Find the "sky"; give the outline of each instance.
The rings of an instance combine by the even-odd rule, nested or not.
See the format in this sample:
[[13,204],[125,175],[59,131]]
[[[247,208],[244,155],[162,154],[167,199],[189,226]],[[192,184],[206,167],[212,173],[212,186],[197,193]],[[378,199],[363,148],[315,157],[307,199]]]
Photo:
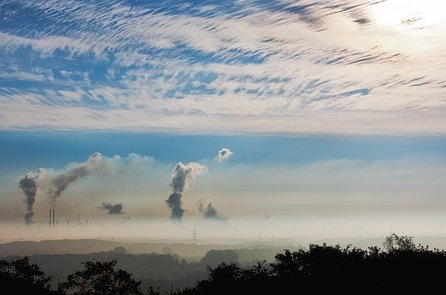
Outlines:
[[89,222],[103,227],[128,226],[134,222],[154,229],[161,224],[166,228],[144,232],[146,236],[176,236],[186,228],[201,225],[213,236],[247,235],[256,236],[267,230],[266,235],[332,235],[387,234],[390,229],[421,235],[443,235],[446,183],[446,37],[445,3],[436,0],[331,1],[11,1],[0,2],[0,229],[13,235],[19,227],[24,234],[48,223],[48,209],[56,207],[58,222],[81,226]]

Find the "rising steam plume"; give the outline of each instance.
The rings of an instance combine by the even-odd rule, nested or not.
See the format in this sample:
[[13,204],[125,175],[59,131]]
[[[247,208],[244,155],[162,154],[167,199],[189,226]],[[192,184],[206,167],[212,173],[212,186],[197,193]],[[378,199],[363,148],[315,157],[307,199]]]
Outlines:
[[206,167],[198,163],[192,162],[185,165],[183,163],[179,162],[171,172],[172,176],[172,180],[170,184],[173,192],[171,193],[166,202],[171,211],[170,219],[175,220],[181,220],[184,214],[183,203],[182,199],[183,197],[183,193],[188,189],[188,183],[200,174],[206,171]]
[[43,194],[49,198],[51,206],[54,207],[56,201],[69,186],[71,184],[80,178],[86,177],[99,168],[104,166],[109,163],[104,161],[103,162],[101,153],[94,153],[83,163],[71,165],[64,171],[56,173],[46,169],[40,168],[35,172],[30,172],[19,179],[19,186],[25,195],[26,212],[24,216],[26,225],[33,223],[33,219],[34,213],[33,206],[36,200],[37,193]]
[[202,200],[199,203],[199,207],[198,209],[206,219],[223,220],[227,219],[221,216],[220,216],[217,210],[213,205],[212,203],[208,203],[206,206]]
[[26,224],[32,224],[33,222],[34,211],[33,208],[36,199],[39,183],[39,178],[41,178],[43,174],[43,169],[39,169],[35,172],[30,172],[20,178],[19,182],[19,186],[22,190],[25,195],[24,203],[26,204],[26,209],[24,217]]
[[[126,157],[122,158],[118,156],[109,157],[103,156],[99,153],[94,153],[84,162],[71,164],[62,170],[57,170],[40,168],[34,172],[30,172],[19,178],[18,185],[22,190],[25,196],[24,201],[26,208],[24,218],[27,224],[33,223],[34,212],[33,207],[35,202],[43,197],[48,198],[50,205],[53,209],[58,198],[62,196],[65,191],[74,183],[85,177],[102,172],[109,173],[124,171],[129,168],[152,163],[152,158],[132,153]],[[119,206],[112,209],[111,214],[117,214]],[[115,204],[114,206],[123,204]]]
[[102,156],[100,153],[95,153],[90,156],[88,160],[83,163],[77,164],[72,166],[66,171],[54,176],[50,181],[47,193],[53,206],[54,206],[56,200],[68,187],[72,183],[79,179],[87,176],[93,172],[93,171],[101,166],[101,162]]

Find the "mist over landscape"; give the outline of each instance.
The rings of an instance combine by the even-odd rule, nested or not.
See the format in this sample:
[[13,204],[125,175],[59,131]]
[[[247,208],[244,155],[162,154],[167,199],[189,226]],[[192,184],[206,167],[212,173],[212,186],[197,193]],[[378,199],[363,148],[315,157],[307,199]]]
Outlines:
[[282,294],[299,286],[300,290],[326,291],[350,291],[370,285],[370,291],[389,290],[410,282],[435,287],[441,280],[446,264],[446,37],[445,3],[434,0],[340,0],[142,1],[138,0],[86,1],[56,0],[9,0],[0,2],[0,293],[9,294]]

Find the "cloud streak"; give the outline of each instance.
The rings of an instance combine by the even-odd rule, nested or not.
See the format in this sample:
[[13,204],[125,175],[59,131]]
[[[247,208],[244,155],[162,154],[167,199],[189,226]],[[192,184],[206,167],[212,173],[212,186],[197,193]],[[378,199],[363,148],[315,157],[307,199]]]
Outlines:
[[[331,133],[420,133],[424,130],[433,133],[445,133],[445,110],[446,67],[442,61],[442,53],[446,48],[446,41],[441,37],[446,27],[446,18],[438,14],[438,1],[431,1],[415,12],[402,8],[391,23],[382,18],[393,0],[378,2],[353,0],[325,1],[282,1],[260,5],[254,1],[240,1],[232,4],[190,5],[155,2],[145,4],[116,1],[13,1],[0,4],[0,10],[6,13],[0,24],[0,59],[4,65],[0,71],[0,129],[35,128],[154,130],[158,129],[194,131],[302,133],[326,132]],[[21,62],[20,55],[37,56],[33,67]],[[418,16],[414,22],[404,22],[412,14]],[[91,72],[81,65],[93,65]],[[425,124],[424,116],[432,121]],[[24,28],[31,33],[23,34]],[[56,62],[59,68],[51,67]],[[402,124],[391,124],[394,120]]]

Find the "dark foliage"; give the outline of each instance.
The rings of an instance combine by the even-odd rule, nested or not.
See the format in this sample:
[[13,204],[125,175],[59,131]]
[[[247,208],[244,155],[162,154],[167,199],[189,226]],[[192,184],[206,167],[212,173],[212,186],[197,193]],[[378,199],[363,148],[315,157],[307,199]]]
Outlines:
[[[292,294],[310,292],[315,294],[330,293],[355,294],[362,293],[369,294],[412,293],[429,294],[436,290],[442,290],[446,269],[446,252],[414,244],[411,237],[393,235],[386,238],[384,244],[385,252],[376,246],[365,250],[348,246],[343,248],[339,246],[311,245],[308,250],[291,251],[287,250],[277,255],[274,263],[259,262],[251,268],[244,268],[234,262],[226,262],[215,267],[209,266],[209,277],[205,280],[198,281],[194,287],[172,291],[168,294],[184,295],[219,294]],[[128,272],[116,268],[117,261],[99,262],[88,261],[84,263],[84,269],[68,275],[67,280],[59,285],[59,291],[51,291],[49,287],[50,280],[37,265],[29,263],[29,259],[26,257],[12,261],[0,260],[0,294],[89,294],[93,295],[124,294],[141,294],[140,287],[141,282],[135,280]],[[147,294],[160,295],[159,288],[150,286]]]
[[176,295],[185,294],[189,295],[208,294],[292,294],[307,290],[317,294],[326,293],[338,293],[349,294],[358,293],[375,294],[379,293],[386,294],[393,292],[397,294],[419,290],[425,293],[437,289],[443,289],[443,284],[446,273],[446,252],[437,249],[431,250],[426,247],[413,245],[412,237],[400,237],[394,234],[385,241],[386,252],[376,247],[370,247],[367,251],[349,246],[343,248],[339,246],[311,245],[308,250],[301,250],[294,252],[287,250],[283,253],[276,255],[276,261],[268,265],[260,263],[250,269],[243,269],[237,264],[222,264],[210,270],[209,279],[198,282],[195,287],[179,291]]
[[29,263],[29,257],[24,257],[14,260],[15,261],[0,260],[0,294],[38,294],[36,295],[45,294],[56,294],[56,292],[50,290],[49,286],[51,279],[45,275],[38,265]]
[[141,283],[133,279],[132,275],[125,271],[120,269],[115,269],[117,261],[113,260],[108,262],[90,261],[83,263],[84,269],[68,275],[66,282],[60,284],[60,289],[68,294],[79,295],[137,295],[142,294],[138,287]]

